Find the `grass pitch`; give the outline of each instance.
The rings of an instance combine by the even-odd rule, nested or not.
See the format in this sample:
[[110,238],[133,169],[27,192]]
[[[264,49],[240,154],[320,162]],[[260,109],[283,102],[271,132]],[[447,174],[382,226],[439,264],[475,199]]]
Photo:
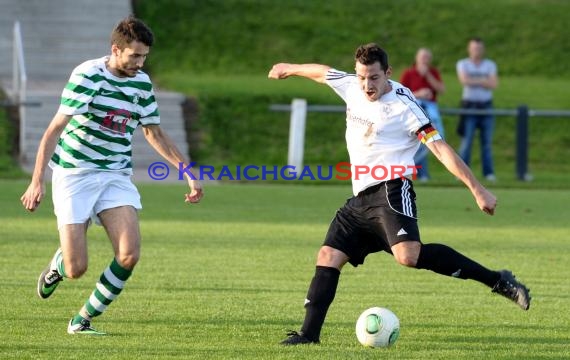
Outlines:
[[[303,316],[303,300],[314,269],[315,256],[334,212],[350,194],[349,186],[261,185],[208,185],[203,203],[193,207],[183,204],[184,185],[140,184],[144,209],[141,214],[143,241],[141,261],[120,297],[92,324],[110,335],[102,337],[67,336],[66,323],[87,298],[104,267],[111,261],[112,252],[103,230],[96,226],[89,230],[90,269],[81,280],[65,280],[51,299],[41,301],[35,293],[36,278],[57,247],[56,228],[49,197],[36,214],[26,214],[18,200],[28,182],[0,180],[0,267],[1,275],[0,334],[0,359],[65,359],[88,358],[125,359],[375,359],[560,359],[570,357],[570,289],[567,256],[569,252],[567,210],[568,190],[496,189],[500,205],[494,218],[484,215],[477,208],[467,190],[416,186],[423,241],[445,243],[492,268],[509,268],[532,289],[533,303],[527,313],[478,283],[453,279],[399,266],[385,253],[373,254],[357,270],[348,265],[342,272],[339,288],[323,329],[320,345],[285,347],[278,345],[288,329],[299,329]],[[371,306],[386,306],[395,312],[401,320],[401,336],[394,347],[387,349],[368,349],[358,345],[353,327],[360,312]]]

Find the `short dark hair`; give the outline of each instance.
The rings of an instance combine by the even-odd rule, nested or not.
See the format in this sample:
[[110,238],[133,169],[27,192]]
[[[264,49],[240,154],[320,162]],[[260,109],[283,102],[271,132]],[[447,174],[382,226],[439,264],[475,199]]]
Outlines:
[[133,16],[129,16],[119,22],[113,30],[111,36],[111,43],[116,45],[122,49],[126,48],[131,42],[136,41],[141,42],[148,46],[152,46],[154,41],[154,36],[150,28],[143,22]]
[[476,36],[469,38],[469,42],[474,41],[472,42],[483,43],[483,39],[480,37]]
[[355,60],[359,62],[364,65],[370,65],[379,62],[382,70],[387,71],[389,67],[388,59],[388,55],[385,50],[384,50],[375,43],[369,43],[358,47],[355,54]]

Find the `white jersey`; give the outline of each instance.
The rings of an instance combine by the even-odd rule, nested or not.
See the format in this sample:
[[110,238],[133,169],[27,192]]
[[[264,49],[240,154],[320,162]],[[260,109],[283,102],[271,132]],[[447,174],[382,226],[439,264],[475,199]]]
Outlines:
[[86,61],[74,69],[62,93],[58,113],[73,116],[61,135],[50,163],[51,168],[59,167],[73,173],[96,170],[105,171],[115,171],[132,174],[131,151],[131,142],[134,130],[140,125],[160,124],[160,119],[151,82],[147,74],[139,70],[134,77],[116,77],[107,70],[105,63],[108,57]]
[[[399,83],[390,80],[391,91],[383,95],[375,102],[369,101],[360,87],[356,75],[330,69],[326,75],[326,83],[347,103],[346,118],[346,140],[351,164],[353,192],[355,196],[365,189],[380,182],[401,177],[402,173],[396,174],[391,170],[396,168],[405,169],[403,176],[411,177],[415,172],[414,156],[420,144],[418,132],[422,129],[429,127],[430,122],[423,110],[416,101],[410,90]],[[355,171],[356,166],[366,166],[371,169],[375,167],[383,167],[387,172],[385,177],[381,179],[371,171],[366,174],[361,174],[357,177]],[[432,127],[427,142],[441,139],[440,135]]]

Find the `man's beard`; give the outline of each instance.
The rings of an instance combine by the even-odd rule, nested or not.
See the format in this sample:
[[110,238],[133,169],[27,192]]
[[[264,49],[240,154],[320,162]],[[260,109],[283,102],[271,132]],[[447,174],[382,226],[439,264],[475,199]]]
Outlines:
[[138,69],[130,69],[123,67],[119,67],[115,70],[123,77],[135,77],[138,71]]

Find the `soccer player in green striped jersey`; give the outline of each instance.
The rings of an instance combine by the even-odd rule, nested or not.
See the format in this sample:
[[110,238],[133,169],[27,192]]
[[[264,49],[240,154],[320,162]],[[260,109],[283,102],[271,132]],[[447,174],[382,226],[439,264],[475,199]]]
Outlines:
[[[104,334],[91,327],[92,319],[101,314],[120,293],[139,259],[141,239],[137,212],[142,208],[138,191],[132,182],[131,142],[134,131],[140,125],[147,140],[160,155],[177,167],[182,163],[188,165],[190,160],[181,153],[173,141],[160,127],[160,118],[152,84],[148,76],[141,70],[154,40],[152,32],[141,20],[128,16],[116,26],[111,35],[111,55],[87,61],[74,69],[62,93],[60,107],[44,134],[40,143],[31,182],[21,199],[23,206],[31,213],[38,207],[45,193],[45,171],[48,164],[53,170],[52,193],[61,244],[49,264],[38,278],[37,294],[44,299],[50,297],[63,278],[80,278],[86,271],[88,262],[86,236],[88,225],[93,221],[103,226],[112,244],[115,256],[101,275],[92,293],[83,306],[69,322],[67,332],[71,334]],[[185,202],[198,203],[203,195],[202,186],[195,176],[186,175],[189,187]]]

